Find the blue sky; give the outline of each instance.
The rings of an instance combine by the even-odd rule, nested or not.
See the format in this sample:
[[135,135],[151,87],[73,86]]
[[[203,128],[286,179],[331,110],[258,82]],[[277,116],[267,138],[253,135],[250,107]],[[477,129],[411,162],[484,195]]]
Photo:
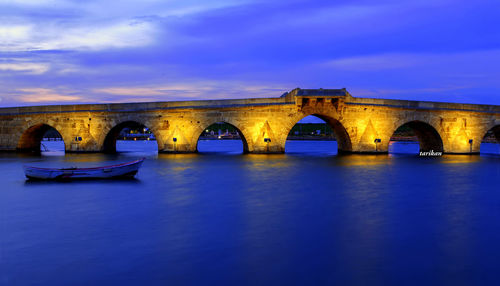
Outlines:
[[309,88],[347,88],[353,96],[493,104],[500,104],[500,2],[448,0],[391,1],[268,1],[222,0],[204,1],[182,0],[159,1],[153,0],[129,1],[0,0],[0,106],[55,104],[157,101],[259,97],[276,97],[296,87]]

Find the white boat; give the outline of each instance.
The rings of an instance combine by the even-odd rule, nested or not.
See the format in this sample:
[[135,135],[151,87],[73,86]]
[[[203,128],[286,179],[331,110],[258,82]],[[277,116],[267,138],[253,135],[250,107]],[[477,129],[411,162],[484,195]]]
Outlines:
[[90,168],[44,168],[29,166],[24,166],[24,170],[25,174],[28,179],[43,180],[61,180],[84,179],[95,179],[118,178],[133,178],[137,173],[145,158],[140,159],[125,163],[107,166]]

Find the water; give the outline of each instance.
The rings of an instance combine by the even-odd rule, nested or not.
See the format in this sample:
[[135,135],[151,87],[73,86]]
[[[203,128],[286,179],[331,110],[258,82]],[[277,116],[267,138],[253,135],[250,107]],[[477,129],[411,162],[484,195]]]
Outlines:
[[[287,143],[287,155],[239,155],[239,149],[224,153],[205,152],[201,154],[168,155],[151,152],[129,152],[117,155],[91,154],[72,154],[36,157],[12,154],[1,154],[2,186],[0,193],[0,285],[496,285],[500,245],[500,156],[444,156],[440,158],[422,158],[412,155],[361,155],[335,156],[330,148],[336,142],[314,142],[295,141]],[[26,182],[21,168],[23,164],[59,166],[95,166],[112,162],[123,162],[147,154],[147,158],[136,179],[131,181],[91,181],[66,183]],[[237,144],[231,140],[202,142],[213,150],[221,147],[209,144]],[[315,146],[322,152],[310,153]]]
[[234,154],[243,154],[243,142],[240,140],[199,140],[197,148],[199,152],[204,153],[213,153]]

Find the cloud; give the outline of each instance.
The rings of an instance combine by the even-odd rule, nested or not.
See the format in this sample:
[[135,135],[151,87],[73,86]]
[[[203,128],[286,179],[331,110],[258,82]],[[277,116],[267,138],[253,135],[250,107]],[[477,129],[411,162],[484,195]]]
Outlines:
[[85,26],[81,25],[67,24],[49,24],[41,26],[37,26],[30,24],[22,25],[0,26],[0,35],[3,39],[0,43],[0,51],[7,52],[14,52],[44,50],[96,50],[145,46],[153,42],[155,33],[155,26],[151,23],[134,20],[115,23],[103,23],[99,25],[95,23],[89,23]]
[[81,96],[75,95],[60,94],[56,90],[47,88],[21,88],[16,91],[20,92],[17,96],[19,101],[26,103],[37,103],[58,102],[77,102],[86,101]]
[[471,86],[463,85],[457,85],[455,86],[449,86],[435,87],[425,88],[403,89],[386,89],[382,88],[378,89],[371,89],[355,88],[348,90],[352,95],[356,97],[381,98],[392,98],[396,99],[404,95],[424,95],[431,96],[438,93],[442,94],[451,93],[472,88]]
[[118,87],[109,87],[92,89],[91,91],[94,95],[104,94],[112,95],[115,101],[128,101],[132,96],[135,100],[145,98],[149,99],[153,98],[157,101],[196,99],[212,99],[235,98],[268,97],[277,97],[288,90],[281,85],[272,86],[263,84],[252,84],[235,81],[194,81],[186,83],[166,84],[160,85],[140,86]]
[[413,55],[407,54],[381,54],[377,55],[373,55],[349,57],[336,59],[320,64],[328,67],[345,70],[354,71],[371,71],[391,69],[397,69],[410,67],[416,65],[420,63],[417,58]]
[[160,0],[151,0],[141,1],[141,5],[138,5],[137,1],[133,0],[123,0],[119,2],[113,1],[101,2],[103,1],[93,1],[84,5],[88,11],[95,15],[103,15],[106,17],[112,17],[116,15],[130,17],[136,16],[141,14],[148,15],[152,15],[153,14],[160,17],[184,17],[202,13],[207,11],[211,11],[231,7],[244,5],[248,3],[255,2],[254,0],[213,0],[209,1],[189,0],[172,0],[168,1]]
[[129,96],[151,96],[166,95],[168,92],[168,90],[165,90],[165,87],[111,87],[107,88],[101,88],[93,89],[93,92],[98,93],[103,93],[112,95]]
[[252,84],[236,81],[198,81],[194,80],[190,82],[152,85],[120,86],[113,86],[96,88],[74,87],[62,86],[51,88],[33,86],[8,90],[4,90],[0,94],[5,100],[1,103],[5,106],[12,106],[46,104],[66,104],[99,103],[144,102],[173,101],[196,100],[212,100],[234,98],[278,97],[285,91],[290,90],[282,87],[256,83]]
[[18,72],[36,75],[38,75],[42,74],[46,72],[50,69],[50,65],[46,63],[41,63],[19,62],[14,62],[4,63],[0,62],[0,71],[13,72]]
[[165,25],[161,26],[162,18],[171,17],[176,18],[199,13],[210,10],[237,5],[245,2],[223,0],[211,1],[204,3],[197,1],[170,1],[148,0],[142,1],[140,6],[136,1],[125,0],[120,2],[112,1],[52,1],[19,0],[15,1],[0,2],[0,52],[46,51],[57,50],[86,51],[97,51],[109,49],[142,47],[152,45],[159,34],[168,32]]
[[431,69],[454,66],[458,67],[463,66],[473,67],[478,70],[488,70],[500,63],[500,50],[481,50],[477,51],[471,51],[455,53],[421,53],[417,52],[413,53],[389,53],[365,55],[350,57],[339,58],[316,64],[328,68],[350,71],[371,71],[394,70],[402,70],[414,68],[424,68]]
[[31,6],[38,6],[55,5],[59,5],[65,2],[66,1],[54,0],[8,0],[7,3],[11,5]]

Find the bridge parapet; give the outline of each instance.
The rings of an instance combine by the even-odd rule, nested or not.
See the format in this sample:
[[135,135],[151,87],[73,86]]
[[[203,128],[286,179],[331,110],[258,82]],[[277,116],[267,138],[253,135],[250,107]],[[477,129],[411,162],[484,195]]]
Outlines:
[[227,108],[234,107],[257,106],[291,104],[284,98],[251,98],[247,99],[235,99],[213,100],[174,101],[168,102],[147,102],[125,103],[99,104],[86,104],[64,105],[29,106],[0,108],[0,116],[15,115],[21,115],[55,113],[91,112],[140,112],[157,111],[175,109],[186,109]]
[[500,113],[500,106],[496,105],[471,104],[459,103],[436,102],[426,101],[418,101],[404,100],[388,99],[368,98],[350,97],[345,101],[351,105],[359,105],[374,106],[394,108],[409,109],[435,110],[450,111],[465,111],[470,112],[493,113]]

